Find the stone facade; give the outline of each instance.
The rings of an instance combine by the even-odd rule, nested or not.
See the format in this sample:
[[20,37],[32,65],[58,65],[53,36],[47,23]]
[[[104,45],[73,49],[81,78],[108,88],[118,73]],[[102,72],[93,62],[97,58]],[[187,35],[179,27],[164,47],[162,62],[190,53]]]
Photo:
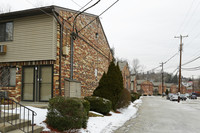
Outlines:
[[[104,32],[100,21],[98,17],[90,14],[85,13],[77,17],[75,29],[78,31],[86,25],[92,21],[92,23],[78,33],[78,35],[74,41],[73,64],[73,80],[80,81],[81,83],[81,93],[82,97],[87,96],[92,94],[94,90],[98,85],[98,83],[103,73],[107,71],[109,64],[113,57],[112,56],[109,45]],[[22,85],[22,66],[47,65],[53,65],[53,97],[59,95],[59,58],[60,52],[59,54],[60,46],[60,26],[61,25],[57,24],[57,47],[56,51],[57,55],[56,60],[46,61],[48,60],[38,61],[14,62],[10,62],[0,63],[0,66],[12,66],[16,67],[16,87],[0,87],[0,89],[4,90],[9,92],[9,96],[16,101],[21,101]],[[66,10],[63,8],[59,8],[59,18],[63,25],[63,41],[62,48],[65,48],[66,52],[61,57],[61,84],[62,96],[64,96],[64,82],[65,78],[70,79],[70,66],[71,50],[70,52],[71,46],[71,38],[70,36],[73,31],[73,26],[74,18],[77,13],[76,11]]]

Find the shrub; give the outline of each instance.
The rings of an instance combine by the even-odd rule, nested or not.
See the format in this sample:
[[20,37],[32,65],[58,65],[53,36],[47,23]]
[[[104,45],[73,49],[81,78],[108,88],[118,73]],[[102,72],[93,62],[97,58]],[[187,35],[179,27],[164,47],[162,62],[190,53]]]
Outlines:
[[104,98],[93,96],[92,96],[85,97],[85,100],[88,100],[90,103],[90,109],[91,111],[95,111],[99,113],[101,113],[105,115],[107,115],[110,111],[112,107],[112,105],[111,101]]
[[129,91],[127,89],[123,89],[120,95],[119,100],[117,104],[117,108],[121,108],[126,107],[130,104],[131,99],[131,95]]
[[103,75],[101,79],[100,78],[99,86],[94,90],[93,95],[94,96],[102,97],[111,101],[112,103],[112,108],[115,112],[116,111],[118,102],[119,102],[119,97],[120,99],[121,92],[123,89],[123,78],[120,70],[118,65],[117,63],[117,67],[114,62],[115,61],[111,61],[109,66],[107,74],[105,72]]
[[47,117],[46,121],[49,126],[60,131],[62,131],[72,129],[78,129],[86,126],[88,116],[87,115],[86,110],[83,105],[82,102],[82,100],[77,98],[68,98],[60,97],[56,97],[49,100],[49,104],[48,108]]
[[139,94],[134,92],[132,93],[131,94],[131,101],[133,102],[138,99],[140,98],[141,94]]
[[81,99],[81,101],[84,107],[85,114],[86,114],[83,119],[82,127],[85,128],[87,127],[88,117],[89,117],[90,105],[89,101],[85,100],[86,99]]
[[90,102],[84,99],[81,99],[81,101],[88,116],[90,109]]
[[134,102],[136,100],[136,96],[133,94],[131,94],[131,102]]

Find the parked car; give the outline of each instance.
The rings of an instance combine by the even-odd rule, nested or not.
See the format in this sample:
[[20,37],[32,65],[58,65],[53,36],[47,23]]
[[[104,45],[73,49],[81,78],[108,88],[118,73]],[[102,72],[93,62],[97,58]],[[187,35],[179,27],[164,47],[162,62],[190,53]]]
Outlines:
[[189,98],[193,99],[197,99],[197,96],[195,95],[191,95],[191,97]]
[[174,94],[170,97],[170,101],[178,101],[178,95]]
[[184,102],[187,98],[185,94],[180,94],[180,100],[184,100]]
[[170,98],[173,94],[174,93],[169,93],[166,98],[168,100],[170,100]]
[[188,99],[190,95],[189,93],[185,93],[185,95]]

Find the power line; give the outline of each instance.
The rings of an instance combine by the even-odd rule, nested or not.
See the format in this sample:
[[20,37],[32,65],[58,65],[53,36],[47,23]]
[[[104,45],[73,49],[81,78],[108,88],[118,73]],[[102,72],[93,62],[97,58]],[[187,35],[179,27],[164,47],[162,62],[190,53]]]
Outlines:
[[181,66],[186,65],[193,62],[198,59],[200,58],[200,56],[196,57],[196,58],[189,61],[183,64],[183,65]]
[[76,2],[73,0],[71,0],[73,3],[80,7],[83,7],[81,6]]
[[98,0],[98,1],[89,7],[78,13],[75,17],[73,23],[73,31],[74,33],[74,28],[76,28],[76,20],[78,16],[87,10],[93,7],[98,4],[101,0]]
[[182,28],[182,27],[184,24],[188,15],[189,15],[189,13],[191,10],[195,0],[193,0],[188,10],[187,11],[187,12],[184,18],[182,23],[179,27],[176,33],[178,34],[178,33]]
[[182,68],[183,70],[192,71],[200,70],[200,66],[196,66],[198,67],[186,68]]
[[99,17],[102,15],[114,5],[120,0],[115,1],[111,6],[110,6],[100,14],[96,17],[94,17],[96,18],[91,21],[81,29],[77,32],[79,33],[80,32],[89,25],[93,22]]
[[148,72],[154,71],[155,70],[161,67],[161,65],[160,65],[156,67],[147,71]]
[[[77,11],[75,12],[78,13],[80,11],[93,1],[94,0],[91,0],[87,3]],[[68,20],[76,15],[74,13],[72,16],[68,17],[68,19],[66,20]]]
[[178,67],[172,72],[173,75],[176,71],[178,74]]
[[[190,23],[192,19],[191,19],[194,15],[200,4],[200,0],[196,5],[196,6],[191,15],[188,19],[188,21],[186,21],[185,27],[187,27]],[[193,1],[194,3],[194,0]]]
[[177,54],[178,56],[178,52],[176,53],[168,59],[168,60],[163,63],[164,64],[165,64],[175,57]]
[[94,0],[90,0],[90,1],[83,6],[83,7],[78,10],[79,11],[83,9]]

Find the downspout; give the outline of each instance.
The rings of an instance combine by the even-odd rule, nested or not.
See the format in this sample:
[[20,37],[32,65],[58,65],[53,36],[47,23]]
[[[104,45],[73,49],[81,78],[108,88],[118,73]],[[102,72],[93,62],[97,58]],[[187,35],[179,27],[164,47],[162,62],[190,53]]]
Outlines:
[[53,15],[59,24],[60,26],[60,43],[59,58],[59,88],[58,86],[59,90],[59,96],[63,95],[61,93],[61,69],[62,61],[61,63],[62,59],[61,61],[62,55],[62,51],[63,37],[63,26],[62,22],[61,22],[56,14],[54,9],[52,9]]
[[71,45],[70,52],[71,50],[70,57],[70,78],[72,81],[73,77],[73,62],[74,48],[74,39],[72,33],[70,36]]
[[76,34],[75,32],[72,32],[70,36],[70,42],[71,40],[70,44],[71,42],[70,52],[71,50],[70,57],[70,79],[73,80],[73,66],[74,62],[73,64],[74,60],[73,58],[74,56],[74,40],[75,40],[77,35]]

